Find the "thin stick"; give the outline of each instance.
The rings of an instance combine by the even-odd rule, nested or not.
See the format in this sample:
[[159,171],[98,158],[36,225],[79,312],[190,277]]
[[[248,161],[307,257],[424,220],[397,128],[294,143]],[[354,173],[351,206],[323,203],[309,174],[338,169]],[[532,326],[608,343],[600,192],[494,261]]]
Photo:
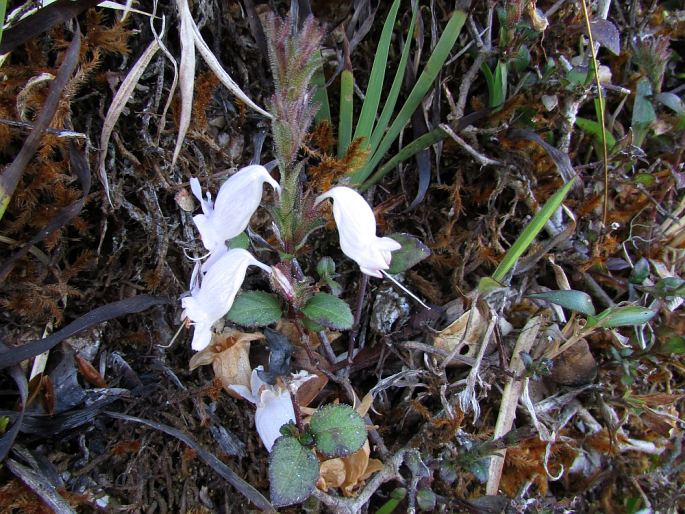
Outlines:
[[608,215],[609,175],[608,149],[606,137],[605,114],[605,103],[599,76],[599,68],[596,55],[589,16],[587,8],[586,0],[582,0],[581,3],[590,45],[590,55],[592,60],[596,83],[597,87],[603,149],[604,183],[603,223],[604,230],[606,230]]
[[382,274],[389,279],[403,291],[409,295],[413,299],[426,309],[430,311],[430,307],[427,305],[395,279],[390,275],[383,270],[381,270]]

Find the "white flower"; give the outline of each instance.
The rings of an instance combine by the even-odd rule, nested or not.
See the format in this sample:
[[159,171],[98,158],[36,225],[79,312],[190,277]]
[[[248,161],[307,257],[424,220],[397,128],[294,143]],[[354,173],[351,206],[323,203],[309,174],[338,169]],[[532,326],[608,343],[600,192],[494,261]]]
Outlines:
[[[228,386],[235,392],[247,400],[256,405],[255,422],[256,428],[261,439],[266,448],[270,453],[276,439],[281,436],[280,430],[281,426],[295,420],[295,415],[289,390],[278,385],[273,386],[266,383],[259,377],[258,372],[263,370],[263,366],[259,366],[252,371],[250,388],[239,384]],[[292,375],[290,386],[294,393],[304,382],[316,376],[304,371]]]
[[251,217],[261,202],[263,185],[266,181],[280,194],[280,186],[276,180],[272,178],[266,168],[260,165],[250,165],[240,170],[228,179],[221,187],[217,195],[216,202],[212,202],[211,195],[207,192],[207,200],[203,198],[199,180],[194,177],[190,179],[191,189],[196,198],[200,201],[203,214],[195,215],[193,219],[200,233],[205,248],[213,253],[218,251],[222,253],[225,249],[225,241],[235,237],[245,230]]
[[333,213],[339,234],[341,250],[350,258],[357,262],[362,272],[368,275],[376,277],[382,277],[381,271],[389,268],[391,260],[391,252],[400,249],[401,245],[393,239],[386,237],[380,238],[376,236],[376,221],[372,209],[361,195],[352,189],[344,186],[338,186],[317,197],[315,205],[330,197],[333,201]]
[[191,320],[195,327],[192,344],[193,350],[199,351],[203,349],[211,342],[211,326],[229,311],[238,292],[244,280],[248,265],[258,266],[266,271],[271,273],[271,268],[256,259],[247,251],[243,249],[233,249],[228,251],[215,261],[202,278],[202,282],[199,286],[194,282],[198,277],[195,271],[191,280],[191,295],[182,299],[182,306],[184,310],[184,316]]

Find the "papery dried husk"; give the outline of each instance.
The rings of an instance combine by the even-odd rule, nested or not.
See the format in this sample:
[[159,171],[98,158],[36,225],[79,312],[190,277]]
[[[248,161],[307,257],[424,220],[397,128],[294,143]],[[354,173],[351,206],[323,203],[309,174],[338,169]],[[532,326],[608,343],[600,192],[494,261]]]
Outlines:
[[264,338],[262,333],[246,333],[227,328],[222,333],[213,335],[212,340],[207,348],[193,355],[189,364],[191,370],[203,365],[212,364],[215,376],[220,379],[223,389],[234,398],[241,399],[242,397],[230,389],[230,385],[243,385],[250,389],[250,380],[252,369],[249,358],[250,342]]
[[369,459],[370,447],[368,439],[358,451],[351,455],[343,458],[337,458],[328,460],[321,463],[320,479],[317,483],[318,488],[325,491],[332,488],[341,488],[343,495],[348,496],[353,496],[355,492],[364,482],[369,476],[383,468],[382,462],[377,459]]

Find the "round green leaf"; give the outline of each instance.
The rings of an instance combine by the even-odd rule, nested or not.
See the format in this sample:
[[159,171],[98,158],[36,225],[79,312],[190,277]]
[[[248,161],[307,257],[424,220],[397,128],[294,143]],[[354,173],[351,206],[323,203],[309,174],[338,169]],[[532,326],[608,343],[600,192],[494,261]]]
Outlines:
[[530,298],[539,299],[553,303],[570,310],[578,312],[590,316],[595,315],[595,308],[589,295],[585,292],[574,290],[560,290],[556,291],[550,291],[528,295]]
[[340,457],[349,455],[360,449],[366,440],[367,433],[364,421],[351,406],[342,404],[329,404],[316,411],[311,419],[309,428],[313,435],[317,450],[329,457]]
[[270,457],[269,464],[270,494],[273,505],[278,507],[290,505],[304,501],[311,493],[319,477],[320,472],[319,462],[314,453],[303,446],[294,437],[281,437],[275,441]]
[[336,330],[346,330],[352,327],[354,320],[352,313],[347,303],[340,299],[332,295],[324,293],[318,293],[311,297],[302,310],[306,317],[318,324]]
[[276,296],[262,291],[249,291],[241,294],[236,298],[226,317],[231,321],[242,326],[249,327],[266,326],[276,322],[281,318],[282,312],[279,300]]
[[400,249],[392,252],[392,258],[390,267],[388,271],[389,274],[397,274],[407,270],[426,258],[431,255],[430,249],[417,238],[403,233],[398,233],[388,236],[402,245]]

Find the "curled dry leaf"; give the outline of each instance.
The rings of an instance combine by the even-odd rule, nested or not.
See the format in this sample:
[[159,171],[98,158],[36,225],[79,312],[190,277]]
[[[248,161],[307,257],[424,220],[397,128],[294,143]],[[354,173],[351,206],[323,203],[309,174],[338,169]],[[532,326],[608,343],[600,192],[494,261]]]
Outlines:
[[243,398],[230,388],[231,385],[243,385],[249,389],[252,370],[249,359],[250,342],[264,338],[262,333],[246,333],[226,328],[222,333],[214,335],[210,344],[191,358],[189,365],[191,371],[200,366],[212,364],[215,376],[220,379],[224,390],[230,395],[237,399]]
[[93,385],[97,387],[104,388],[108,387],[107,383],[100,373],[85,359],[76,353],[75,358],[78,368],[80,372],[83,376],[86,381]]
[[[475,353],[478,348],[478,344],[482,337],[487,326],[487,320],[482,316],[477,308],[472,308],[465,312],[457,319],[447,327],[434,335],[434,346],[444,351],[451,352],[458,347],[463,349],[459,351],[461,355],[471,355]],[[462,363],[453,359],[447,366],[456,366]],[[467,348],[467,352],[462,350]]]
[[370,447],[368,439],[362,447],[356,452],[348,457],[331,459],[321,463],[320,470],[320,476],[317,486],[321,490],[325,491],[331,488],[340,488],[345,496],[353,496],[355,492],[363,483],[368,478],[374,473],[382,469],[383,465],[380,460],[369,458],[370,454]]

